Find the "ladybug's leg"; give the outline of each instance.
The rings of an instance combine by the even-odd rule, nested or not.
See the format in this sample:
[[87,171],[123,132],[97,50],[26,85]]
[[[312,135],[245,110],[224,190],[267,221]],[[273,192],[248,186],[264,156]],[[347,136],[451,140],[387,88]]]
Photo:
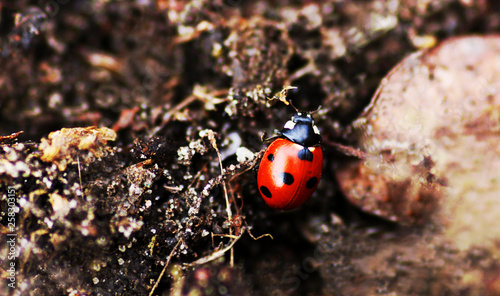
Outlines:
[[276,130],[275,131],[275,135],[271,136],[272,137],[267,137],[267,133],[264,132],[262,136],[261,135],[261,140],[265,143],[269,143],[282,136],[280,131]]

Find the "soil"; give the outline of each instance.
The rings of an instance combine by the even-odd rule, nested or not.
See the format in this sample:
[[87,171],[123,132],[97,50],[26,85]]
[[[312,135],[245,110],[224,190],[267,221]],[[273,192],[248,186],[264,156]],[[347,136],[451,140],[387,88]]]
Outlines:
[[[0,2],[0,242],[1,274],[0,295],[500,295],[499,237],[491,238],[498,243],[457,248],[443,230],[448,225],[429,213],[424,220],[390,218],[349,199],[335,172],[363,158],[362,139],[352,126],[370,103],[382,79],[404,58],[417,51],[435,47],[445,40],[466,35],[484,36],[500,31],[500,4],[492,0],[341,1],[146,0],[142,1],[21,0]],[[295,111],[288,101],[300,110],[320,110],[313,115],[323,137],[324,161],[323,177],[315,194],[303,206],[289,212],[269,209],[258,192],[256,174],[266,144],[262,139],[282,127]]]

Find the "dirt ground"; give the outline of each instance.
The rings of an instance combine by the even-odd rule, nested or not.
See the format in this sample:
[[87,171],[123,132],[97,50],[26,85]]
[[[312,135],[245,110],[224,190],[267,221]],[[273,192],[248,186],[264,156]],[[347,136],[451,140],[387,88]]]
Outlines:
[[[492,0],[334,1],[153,0],[129,1],[78,0],[0,1],[0,276],[1,295],[500,295],[500,235],[497,224],[500,218],[500,177],[493,164],[498,160],[500,121],[500,40],[500,3]],[[256,179],[260,158],[267,145],[262,139],[280,129],[295,111],[285,100],[302,110],[320,110],[313,115],[323,138],[324,163],[322,179],[314,195],[303,206],[291,211],[271,210],[260,196]],[[439,98],[441,104],[435,108],[427,98]],[[461,108],[449,104],[457,97]],[[443,109],[443,116],[430,112]]]

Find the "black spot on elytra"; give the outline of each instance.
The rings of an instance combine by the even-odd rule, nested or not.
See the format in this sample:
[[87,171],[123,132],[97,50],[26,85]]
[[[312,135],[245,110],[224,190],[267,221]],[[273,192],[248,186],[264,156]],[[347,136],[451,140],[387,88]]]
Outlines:
[[260,189],[261,193],[266,197],[268,198],[272,198],[272,194],[269,189],[265,186],[261,186]]
[[305,147],[299,151],[298,154],[298,158],[301,160],[309,161],[312,162],[313,160],[313,153],[306,147]]
[[274,160],[274,155],[273,154],[269,154],[267,157],[267,159],[271,162],[275,161]]
[[314,177],[311,177],[306,183],[306,188],[309,189],[313,188],[317,183],[318,182],[318,178]]
[[285,172],[283,172],[281,178],[282,176],[283,183],[287,185],[292,185],[294,182],[294,178],[292,174]]

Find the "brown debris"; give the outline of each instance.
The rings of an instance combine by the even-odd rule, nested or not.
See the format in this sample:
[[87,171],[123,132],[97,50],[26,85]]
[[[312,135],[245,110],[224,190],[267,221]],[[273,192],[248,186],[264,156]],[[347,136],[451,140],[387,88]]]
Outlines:
[[73,157],[80,151],[88,151],[86,158],[82,159],[82,162],[88,163],[93,158],[99,158],[104,156],[109,152],[109,148],[105,146],[107,141],[114,141],[116,138],[116,133],[111,129],[104,127],[100,128],[92,127],[88,127],[84,128],[64,128],[59,131],[53,132],[49,134],[48,139],[42,139],[39,148],[42,151],[41,160],[48,162],[52,162],[56,163],[60,171],[64,171],[68,163],[77,162]]
[[9,135],[5,136],[0,136],[0,144],[3,144],[11,142],[16,140],[20,134],[21,135],[25,131],[18,131],[20,132],[13,133]]

